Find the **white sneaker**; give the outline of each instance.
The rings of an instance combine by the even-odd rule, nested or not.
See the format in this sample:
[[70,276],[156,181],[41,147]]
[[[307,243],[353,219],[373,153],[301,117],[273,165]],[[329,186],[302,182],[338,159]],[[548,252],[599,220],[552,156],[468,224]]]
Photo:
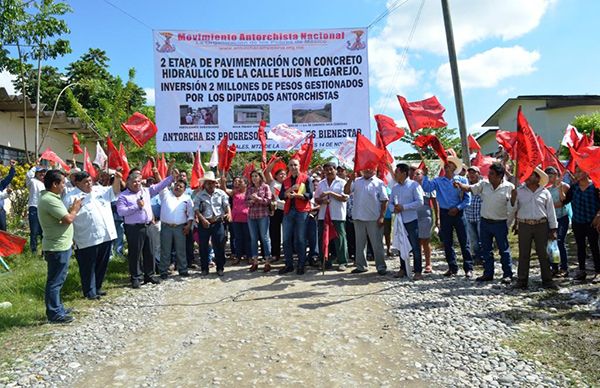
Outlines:
[[337,270],[338,272],[342,272],[346,271],[347,268],[346,265],[342,264],[340,265],[339,265]]

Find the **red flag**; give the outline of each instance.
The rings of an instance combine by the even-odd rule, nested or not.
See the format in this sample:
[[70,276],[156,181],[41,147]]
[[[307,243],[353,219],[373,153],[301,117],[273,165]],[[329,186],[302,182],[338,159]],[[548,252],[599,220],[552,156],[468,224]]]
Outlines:
[[253,162],[251,162],[246,164],[242,174],[248,181],[250,181],[252,172],[255,170],[255,167]]
[[50,147],[49,147],[41,154],[40,159],[48,160],[49,161],[60,165],[66,172],[70,172],[70,167],[59,157],[52,151]]
[[157,129],[154,123],[148,118],[144,115],[136,111],[126,122],[121,124],[122,129],[126,132],[139,147],[143,147],[145,143],[153,137],[156,133]]
[[73,149],[73,153],[74,155],[83,153],[83,151],[81,148],[80,142],[77,136],[77,134],[75,131],[73,134],[72,132]]
[[157,168],[162,180],[163,179],[166,178],[168,170],[168,166],[163,152],[160,157],[157,161]]
[[468,135],[468,146],[469,150],[481,151],[481,147],[477,141],[472,135]]
[[146,163],[141,170],[142,178],[145,179],[152,177],[154,175],[152,170],[154,166],[154,164],[152,160],[150,159],[148,159]]
[[423,128],[438,128],[445,127],[449,124],[443,119],[443,113],[445,112],[445,108],[441,105],[435,96],[420,101],[408,102],[403,96],[397,96],[412,134]]
[[86,147],[85,146],[84,151],[84,171],[88,173],[94,182],[95,181],[97,180],[97,174],[96,170],[91,161]]
[[232,144],[232,145],[228,147],[226,155],[225,162],[223,170],[227,173],[230,169],[232,164],[232,162],[236,154],[237,149],[235,144]]
[[518,177],[520,183],[524,182],[534,171],[536,167],[542,163],[542,153],[535,134],[522,112],[520,105],[519,107],[517,117],[517,134],[516,157],[518,168]]
[[228,135],[229,134],[225,133],[219,144],[217,148],[218,154],[218,170],[220,171],[225,170],[225,166],[227,162],[228,146]]
[[307,172],[309,168],[313,153],[314,147],[314,135],[310,134],[301,146],[299,150],[292,156],[292,159],[298,159],[300,162],[300,172]]
[[592,146],[587,146],[579,149],[579,150],[569,147],[572,159],[577,166],[589,175],[596,187],[600,187],[600,147]]
[[122,167],[121,164],[121,157],[118,150],[115,146],[110,137],[107,137],[107,151],[108,163],[108,167],[115,170],[120,167]]
[[553,148],[546,145],[542,137],[538,135],[537,137],[538,143],[542,152],[542,168],[544,169],[551,166],[557,168],[561,175],[567,170],[556,156],[556,152]]
[[329,206],[328,204],[326,207],[323,226],[323,256],[326,261],[329,257],[329,245],[331,241],[338,237],[335,227],[331,218]]
[[[575,137],[576,141],[574,141],[572,148],[569,144],[569,149],[573,148],[576,152],[590,146],[593,146],[594,141],[593,139],[594,135],[594,131],[592,131],[591,135],[584,134],[577,138],[575,134],[574,139]],[[576,172],[575,171],[575,160],[572,156],[566,168],[572,173]],[[573,127],[574,131],[578,134],[577,129]]]
[[496,130],[496,139],[499,145],[501,145],[504,149],[509,155],[511,159],[515,160],[516,154],[516,149],[515,145],[517,141],[517,133],[508,131],[500,130]]
[[405,133],[404,129],[397,127],[395,121],[390,117],[380,114],[376,114],[374,117],[377,123],[378,130],[381,135],[381,139],[384,145],[386,146],[397,140],[401,139]]
[[418,165],[417,169],[422,170],[426,168],[426,164],[425,164],[424,160],[421,160],[420,164]]
[[127,157],[122,143],[120,143],[119,152],[120,157],[121,159],[122,175],[124,180],[126,180],[130,171],[130,167],[129,166]]
[[20,237],[0,230],[0,256],[5,257],[15,254],[22,254],[26,241],[26,239]]
[[443,146],[439,140],[435,135],[420,135],[415,138],[414,142],[415,146],[420,148],[424,148],[428,146],[431,146],[441,160],[446,164],[447,158],[447,154]]
[[489,169],[492,163],[496,162],[497,160],[496,158],[488,156],[484,156],[481,152],[482,151],[478,151],[475,157],[471,163],[472,167],[473,166],[479,167],[481,176],[486,177],[489,173]]
[[259,125],[258,132],[258,139],[261,145],[262,157],[262,162],[266,164],[267,160],[267,153],[266,146],[267,138],[265,130],[266,125],[267,125],[266,121],[262,120],[261,120]]
[[394,160],[392,156],[389,152],[383,140],[382,134],[378,130],[376,133],[376,146],[384,151],[385,155],[383,159],[380,162],[377,167],[377,176],[387,184],[388,182],[387,176],[388,170],[388,164],[392,163]]
[[190,184],[191,189],[196,190],[200,185],[200,180],[204,175],[204,170],[201,161],[201,157],[200,150],[196,150],[198,151],[194,155],[194,160],[193,164],[191,177]]
[[385,152],[380,148],[374,145],[370,140],[360,133],[357,133],[354,160],[354,172],[360,172],[367,169],[371,169],[376,170],[380,162],[386,158]]

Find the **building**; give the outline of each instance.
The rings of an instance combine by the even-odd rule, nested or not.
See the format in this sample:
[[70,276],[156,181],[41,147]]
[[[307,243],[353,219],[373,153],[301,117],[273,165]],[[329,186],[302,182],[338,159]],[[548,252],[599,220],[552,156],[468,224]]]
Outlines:
[[484,154],[490,154],[498,150],[498,145],[495,138],[497,129],[516,131],[517,110],[520,105],[530,125],[537,134],[541,135],[547,145],[557,148],[562,140],[567,125],[571,123],[576,116],[591,114],[600,111],[600,95],[532,95],[530,96],[519,96],[515,98],[510,98],[483,123],[481,127],[491,127],[476,137]]
[[[27,98],[25,102],[26,113],[25,117],[26,129],[26,135],[23,130],[24,118],[24,105],[22,96],[9,95],[5,88],[0,87],[0,161],[6,163],[11,159],[26,161],[25,135],[28,149],[32,161],[35,147],[35,127],[36,106]],[[41,152],[49,147],[60,157],[64,160],[73,158],[72,149],[72,132],[78,132],[82,147],[86,146],[92,158],[95,153],[97,134],[88,126],[77,118],[67,117],[65,112],[57,111],[52,119],[51,128],[49,126],[53,111],[45,109],[49,107],[44,104],[40,106],[39,134]],[[79,154],[76,159],[80,164],[83,160],[83,156]]]

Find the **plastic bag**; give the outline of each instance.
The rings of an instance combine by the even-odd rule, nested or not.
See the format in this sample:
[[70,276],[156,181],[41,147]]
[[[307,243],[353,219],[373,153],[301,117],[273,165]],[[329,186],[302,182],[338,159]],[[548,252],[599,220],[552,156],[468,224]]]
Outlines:
[[560,254],[557,242],[557,240],[549,240],[547,246],[547,251],[549,259],[551,263],[556,264],[560,263]]

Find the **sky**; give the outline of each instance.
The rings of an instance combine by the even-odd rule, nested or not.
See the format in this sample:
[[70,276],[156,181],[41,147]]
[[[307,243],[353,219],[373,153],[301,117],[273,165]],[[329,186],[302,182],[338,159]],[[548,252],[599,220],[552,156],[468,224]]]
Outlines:
[[[420,100],[435,94],[446,109],[445,119],[451,127],[458,127],[440,0],[304,0],[300,1],[280,0],[157,1],[153,0],[67,0],[74,10],[64,18],[70,27],[71,54],[48,63],[61,69],[91,48],[104,49],[110,59],[110,72],[125,79],[130,68],[136,68],[136,82],[146,90],[149,102],[153,104],[154,88],[152,29],[234,32],[241,29],[260,31],[291,29],[369,27],[368,49],[370,110],[372,114],[380,113],[393,117],[399,125],[407,125],[395,95],[404,95],[409,101]],[[454,31],[468,132],[475,133],[482,130],[480,125],[495,112],[507,99],[521,95],[558,94],[600,94],[598,35],[596,29],[597,17],[600,13],[600,0],[449,0]],[[395,156],[411,151],[409,146],[397,142],[389,147]],[[1,74],[0,85],[7,87],[7,74]],[[387,10],[392,10],[389,14],[377,21]]]

